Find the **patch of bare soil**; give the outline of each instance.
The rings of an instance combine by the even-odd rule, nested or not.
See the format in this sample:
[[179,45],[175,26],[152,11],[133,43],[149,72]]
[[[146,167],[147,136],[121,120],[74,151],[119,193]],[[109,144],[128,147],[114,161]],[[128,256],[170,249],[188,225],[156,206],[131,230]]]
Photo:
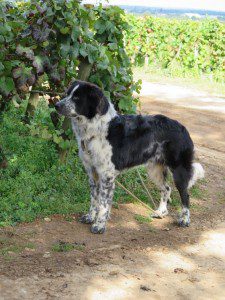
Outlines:
[[[224,299],[225,283],[225,185],[225,156],[224,152],[225,132],[225,123],[222,115],[188,109],[155,102],[148,98],[143,98],[143,109],[152,114],[157,113],[162,113],[177,119],[187,126],[197,146],[197,155],[206,170],[206,180],[201,187],[206,190],[207,200],[193,199],[192,222],[190,228],[179,228],[176,224],[177,212],[174,208],[170,208],[170,215],[162,220],[155,219],[151,224],[140,224],[134,219],[135,214],[141,214],[145,216],[149,213],[145,208],[133,204],[119,205],[119,209],[113,209],[111,220],[108,225],[107,232],[102,235],[94,235],[90,233],[89,225],[80,224],[77,220],[77,216],[68,220],[59,215],[50,219],[40,220],[30,224],[22,224],[14,228],[0,229],[0,299],[8,300],[19,299],[81,299],[94,300],[127,299],[131,300],[146,299]],[[55,244],[65,242],[74,246],[72,250],[65,252],[53,251]]]

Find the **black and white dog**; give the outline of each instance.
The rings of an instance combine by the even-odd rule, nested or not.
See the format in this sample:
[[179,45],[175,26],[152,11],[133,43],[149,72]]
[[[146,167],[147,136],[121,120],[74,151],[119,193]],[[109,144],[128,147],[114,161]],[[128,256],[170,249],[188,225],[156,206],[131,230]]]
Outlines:
[[190,222],[189,203],[189,198],[188,189],[194,184],[197,179],[204,177],[204,171],[202,167],[199,163],[193,163],[194,153],[194,146],[189,134],[185,127],[178,122],[162,115],[143,116],[141,115],[121,115],[116,112],[112,104],[107,99],[99,87],[91,83],[80,81],[75,81],[68,90],[67,96],[60,101],[55,106],[57,111],[61,114],[71,118],[72,126],[77,138],[79,149],[79,155],[89,176],[91,192],[91,204],[89,213],[80,218],[82,223],[92,223],[91,230],[92,233],[103,233],[106,227],[106,223],[109,217],[115,185],[115,178],[122,170],[142,164],[146,164],[149,176],[153,181],[161,190],[161,199],[159,207],[156,212],[158,216],[163,217],[168,214],[167,207],[167,203],[170,198],[171,189],[166,182],[168,168],[171,172],[176,186],[179,192],[182,203],[182,211],[179,220],[180,226],[189,226]]

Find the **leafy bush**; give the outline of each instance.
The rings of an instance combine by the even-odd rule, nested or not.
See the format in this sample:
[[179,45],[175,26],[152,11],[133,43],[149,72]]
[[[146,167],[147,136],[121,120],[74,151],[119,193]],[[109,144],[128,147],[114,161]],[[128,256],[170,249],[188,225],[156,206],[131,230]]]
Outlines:
[[130,25],[130,29],[126,33],[126,46],[127,52],[137,66],[145,65],[155,65],[161,68],[175,69],[184,73],[191,71],[197,75],[208,74],[218,81],[225,82],[224,74],[225,70],[225,50],[224,46],[225,24],[215,19],[206,19],[198,21],[183,19],[171,19],[159,17],[147,16],[142,17],[127,14],[125,18]]
[[0,141],[8,158],[8,168],[0,171],[0,225],[11,225],[23,221],[33,221],[37,216],[41,217],[55,213],[69,213],[85,211],[88,207],[89,193],[87,189],[88,183],[86,176],[78,157],[76,147],[72,148],[66,165],[59,162],[55,144],[51,141],[38,137],[31,136],[29,128],[22,123],[21,116],[25,111],[26,101],[24,101],[19,110],[12,106],[7,113],[4,114],[4,122],[0,129]]
[[127,22],[122,18],[124,11],[117,7],[104,8],[100,5],[95,7],[89,5],[83,6],[76,0],[52,0],[46,1],[38,0],[31,0],[14,4],[1,0],[0,7],[0,84],[1,109],[3,109],[8,99],[18,103],[28,93],[31,88],[41,88],[50,92],[64,92],[71,80],[78,77],[84,62],[90,66],[90,73],[89,80],[101,86],[105,91],[108,97],[122,110],[126,112],[135,111],[136,99],[132,97],[132,92],[139,87],[133,82],[129,59],[124,49],[123,33],[127,28]]

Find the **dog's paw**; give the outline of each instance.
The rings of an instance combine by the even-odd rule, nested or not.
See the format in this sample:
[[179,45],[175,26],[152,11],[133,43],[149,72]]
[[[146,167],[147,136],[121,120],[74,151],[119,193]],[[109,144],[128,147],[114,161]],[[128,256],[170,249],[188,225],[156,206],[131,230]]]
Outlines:
[[105,232],[106,227],[101,225],[102,226],[94,224],[91,226],[91,232],[95,234],[101,234]]
[[161,219],[168,215],[168,210],[167,209],[162,211],[161,210],[157,210],[153,213],[151,215],[152,218],[160,218]]
[[79,220],[81,223],[87,224],[91,224],[93,221],[90,215],[88,214],[86,214],[82,216],[81,217]]
[[178,225],[182,227],[189,227],[190,225],[190,214],[188,209],[184,210],[181,213],[180,217],[178,221]]
[[181,227],[189,227],[190,225],[190,218],[186,216],[185,217],[181,216],[183,217],[180,217],[178,221],[178,225]]

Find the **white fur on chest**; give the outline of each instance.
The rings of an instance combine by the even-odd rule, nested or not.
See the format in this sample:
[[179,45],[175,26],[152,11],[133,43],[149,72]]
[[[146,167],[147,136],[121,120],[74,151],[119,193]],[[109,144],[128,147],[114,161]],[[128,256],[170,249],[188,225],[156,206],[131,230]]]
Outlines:
[[79,149],[79,155],[86,169],[93,167],[95,168],[97,172],[103,176],[107,174],[115,171],[115,167],[112,161],[112,147],[107,139],[109,122],[117,115],[111,103],[110,107],[107,113],[103,116],[98,115],[91,120],[87,120],[85,117],[79,116],[79,119],[72,119],[72,126],[77,138]]

